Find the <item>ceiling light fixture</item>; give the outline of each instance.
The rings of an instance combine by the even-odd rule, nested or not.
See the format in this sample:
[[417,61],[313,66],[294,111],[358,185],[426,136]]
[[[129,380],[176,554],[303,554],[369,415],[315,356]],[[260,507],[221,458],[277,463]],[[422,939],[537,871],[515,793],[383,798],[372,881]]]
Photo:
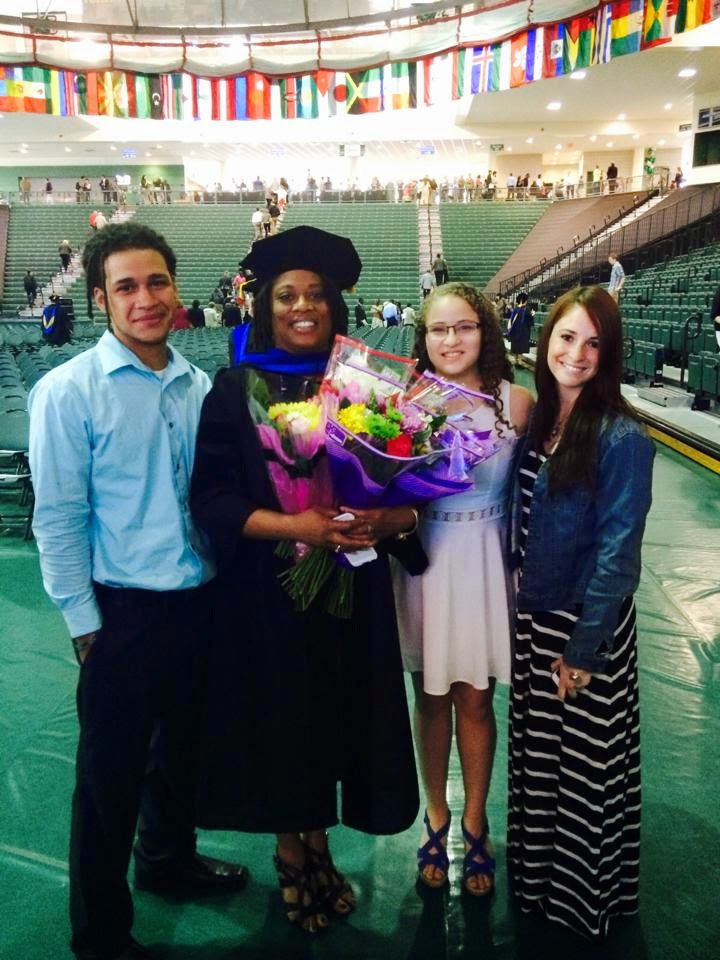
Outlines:
[[552,111],[557,111],[561,109],[562,105],[561,101],[551,101],[546,105],[546,109]]
[[678,73],[678,77],[683,78],[690,78],[695,76],[697,72],[696,68],[689,67],[681,69]]
[[534,141],[533,137],[529,137],[526,139],[526,143],[531,144],[534,142]]
[[571,79],[581,80],[586,77],[586,71],[582,70],[578,70],[571,73],[570,76]]
[[594,142],[597,140],[597,136],[595,135],[591,135],[590,137],[590,141],[593,142]]
[[668,102],[664,104],[664,109],[667,110],[671,110],[673,105],[672,104],[671,102]]
[[626,120],[627,116],[625,113],[620,113],[617,118],[619,121],[623,121]]

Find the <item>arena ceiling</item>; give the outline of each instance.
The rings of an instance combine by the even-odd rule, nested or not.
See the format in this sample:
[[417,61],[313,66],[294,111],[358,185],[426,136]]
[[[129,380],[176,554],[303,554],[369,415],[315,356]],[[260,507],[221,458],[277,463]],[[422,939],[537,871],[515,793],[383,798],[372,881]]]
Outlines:
[[[474,157],[486,154],[491,144],[501,144],[508,153],[542,155],[544,163],[569,163],[581,152],[632,150],[639,146],[680,148],[689,136],[678,128],[693,122],[695,97],[718,89],[720,19],[659,47],[587,69],[585,79],[562,77],[537,82],[517,89],[467,98],[442,108],[310,121],[195,122],[130,120],[90,117],[54,117],[7,114],[1,119],[0,155],[7,164],[96,163],[109,160],[125,149],[137,152],[137,162],[178,163],[192,155],[218,161],[234,159],[244,172],[262,166],[264,156],[321,164],[331,143],[360,142],[366,144],[366,155],[403,165],[419,156],[418,148],[432,146],[438,158],[475,169]],[[198,0],[89,0],[83,3],[64,2],[89,23],[126,23],[136,15],[140,24],[162,8],[180,24]],[[221,28],[233,17],[262,9],[264,21],[280,16],[310,16],[314,1],[268,0],[262,4],[240,0],[208,0],[202,4],[203,18]],[[322,1],[326,17],[342,8],[352,13],[390,8],[388,3]],[[547,6],[563,7],[563,15],[586,4],[551,0]],[[528,4],[484,4],[488,7],[522,8],[526,15]],[[697,70],[692,78],[677,77],[686,66]],[[546,109],[551,101],[562,104],[558,111]],[[41,0],[39,13],[49,8],[48,0]],[[32,9],[32,2],[21,0],[18,6]],[[395,9],[407,9],[402,0],[396,0]],[[535,11],[542,7],[544,0],[534,0]],[[16,0],[3,0],[3,11]]]

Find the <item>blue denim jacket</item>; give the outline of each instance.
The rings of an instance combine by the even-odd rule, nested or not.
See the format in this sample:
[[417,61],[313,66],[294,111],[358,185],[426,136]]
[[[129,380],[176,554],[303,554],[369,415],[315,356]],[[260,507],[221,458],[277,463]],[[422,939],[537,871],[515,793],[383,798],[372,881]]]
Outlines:
[[[581,606],[581,612],[563,657],[570,666],[602,673],[612,646],[613,634],[623,598],[633,595],[640,577],[640,551],[646,516],[650,506],[654,445],[640,424],[628,417],[606,418],[600,430],[595,491],[579,485],[550,495],[548,461],[539,470],[528,520],[528,536],[517,602],[519,611],[566,609]],[[527,435],[517,453],[511,517],[511,564],[516,567],[521,563],[515,544],[521,514],[518,470],[528,443]]]

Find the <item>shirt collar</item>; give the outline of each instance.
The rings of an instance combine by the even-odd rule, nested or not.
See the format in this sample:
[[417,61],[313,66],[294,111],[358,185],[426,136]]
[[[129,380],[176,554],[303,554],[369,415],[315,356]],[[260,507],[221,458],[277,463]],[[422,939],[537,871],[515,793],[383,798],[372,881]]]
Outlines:
[[[156,374],[146,365],[128,348],[117,339],[111,331],[106,330],[98,341],[96,348],[98,352],[103,372],[107,375],[114,373],[118,369],[131,366],[142,372]],[[168,363],[163,381],[166,384],[180,376],[191,373],[192,369],[190,363],[168,344]]]

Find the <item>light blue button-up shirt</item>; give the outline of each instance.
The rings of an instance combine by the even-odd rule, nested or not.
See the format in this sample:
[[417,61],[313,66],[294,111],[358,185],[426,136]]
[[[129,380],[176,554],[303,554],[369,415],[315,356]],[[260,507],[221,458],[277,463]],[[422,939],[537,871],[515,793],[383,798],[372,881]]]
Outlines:
[[44,587],[63,614],[72,637],[91,632],[101,627],[101,617],[93,589],[93,580],[110,586],[169,591],[196,587],[215,575],[211,556],[202,533],[194,526],[189,509],[189,487],[202,402],[210,387],[210,379],[173,349],[168,347],[168,366],[160,376],[147,367],[110,332],[105,332],[96,346],[46,374],[30,392],[30,461],[36,500],[33,529],[38,544]]

